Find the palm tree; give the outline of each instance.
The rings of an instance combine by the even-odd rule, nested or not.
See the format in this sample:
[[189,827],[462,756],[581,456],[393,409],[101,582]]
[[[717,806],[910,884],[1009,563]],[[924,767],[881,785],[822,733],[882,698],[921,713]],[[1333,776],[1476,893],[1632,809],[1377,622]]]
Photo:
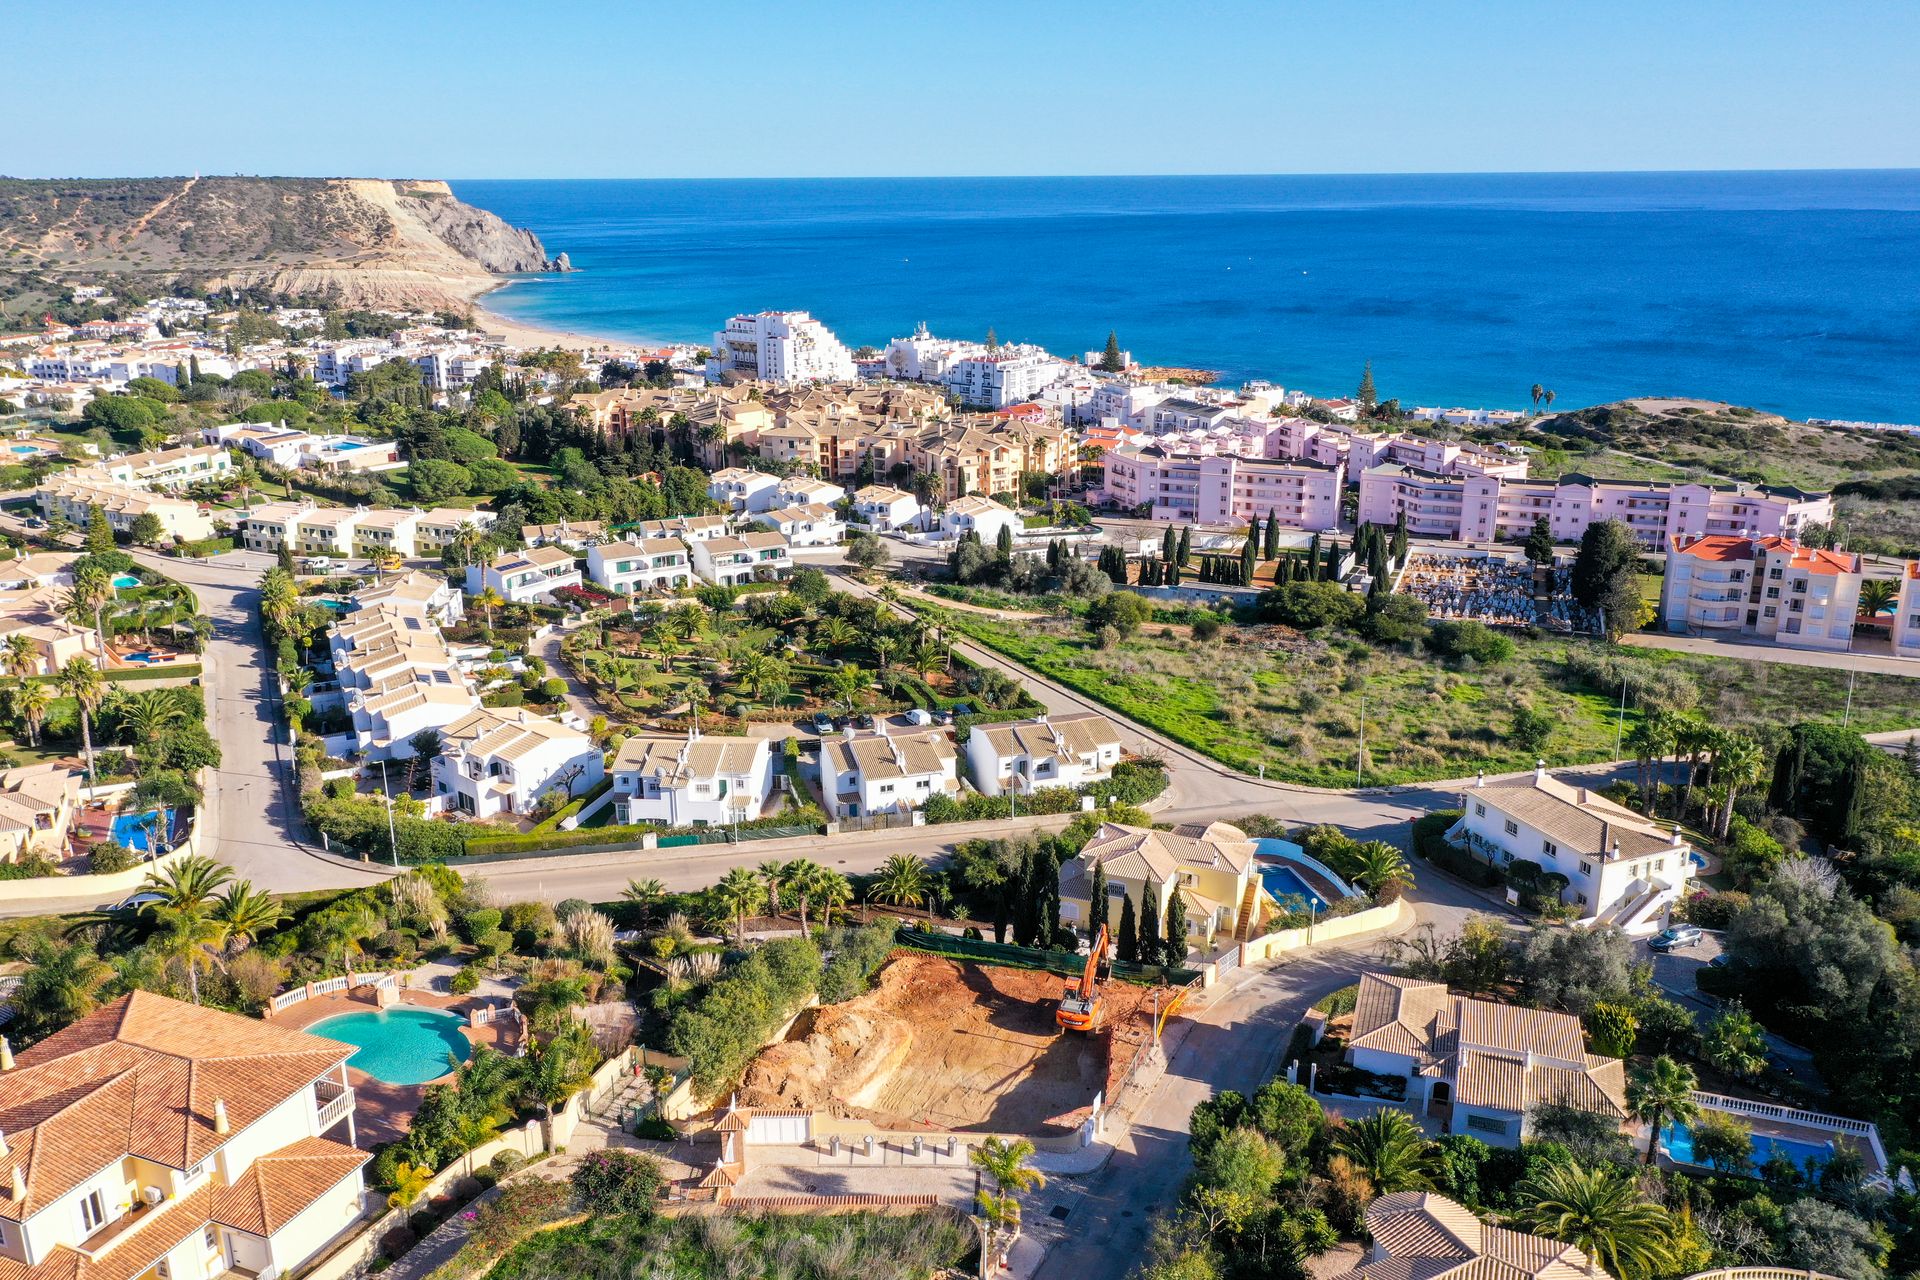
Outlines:
[[492,631],[494,623],[494,611],[506,603],[505,599],[492,586],[485,586],[475,598],[476,606],[481,610],[486,620],[487,630]]
[[1359,846],[1354,857],[1354,872],[1351,878],[1377,897],[1390,886],[1404,889],[1413,883],[1413,873],[1405,857],[1392,845],[1384,841],[1367,841]]
[[62,692],[75,700],[82,733],[83,757],[86,765],[89,787],[95,783],[92,718],[105,696],[105,685],[99,671],[80,657],[73,657],[63,665],[57,677],[57,683]]
[[1699,1107],[1693,1096],[1698,1081],[1692,1069],[1666,1055],[1660,1055],[1646,1068],[1633,1074],[1628,1083],[1626,1093],[1629,1115],[1650,1127],[1644,1163],[1652,1165],[1662,1127],[1671,1122],[1685,1123],[1696,1117]]
[[929,885],[929,877],[925,860],[908,854],[897,854],[888,858],[880,869],[876,880],[869,893],[870,899],[901,907],[916,907],[924,903]]
[[463,566],[471,566],[475,557],[484,546],[487,539],[487,533],[471,521],[463,521],[455,531],[450,541]]
[[883,673],[889,669],[893,655],[898,650],[898,641],[887,635],[877,636],[871,643],[870,647],[875,657],[879,670]]
[[854,897],[852,884],[846,876],[829,868],[822,867],[818,883],[810,896],[821,908],[823,924],[831,925],[833,910],[851,903]]
[[1047,1181],[1045,1175],[1031,1166],[1030,1161],[1035,1153],[1034,1144],[1026,1138],[1008,1139],[990,1136],[970,1152],[968,1161],[993,1179],[997,1188],[1003,1192],[1026,1193],[1045,1187]]
[[1858,617],[1870,620],[1875,618],[1893,604],[1898,594],[1897,584],[1891,579],[1876,578],[1865,580],[1861,583],[1858,602]]
[[623,899],[636,904],[642,925],[647,923],[655,906],[664,898],[666,892],[663,882],[656,878],[630,880],[622,894]]
[[152,741],[166,731],[177,727],[187,716],[177,696],[170,689],[149,689],[132,694],[120,705],[118,718],[122,735],[133,744]]
[[224,895],[215,902],[213,910],[214,919],[224,928],[226,945],[233,951],[243,950],[286,918],[287,913],[271,894],[254,888],[249,880],[238,880],[231,884]]
[[227,938],[227,930],[204,902],[179,905],[162,902],[149,904],[147,911],[158,925],[152,943],[164,955],[181,961],[186,971],[192,1004],[200,1004],[199,976],[202,969],[212,967]]
[[22,977],[13,1001],[21,1019],[16,1031],[33,1040],[65,1026],[99,1007],[102,990],[117,976],[114,969],[99,957],[96,944],[83,940],[63,941],[41,935],[22,945],[22,956],[31,967]]
[[1003,1238],[1010,1240],[1018,1231],[1021,1221],[1021,1207],[1017,1197],[1010,1193],[990,1191],[983,1189],[976,1193],[976,1203],[979,1216],[986,1226],[986,1241],[984,1249],[987,1273],[994,1274],[997,1270],[1000,1257],[1000,1243]]
[[781,884],[796,897],[801,922],[802,936],[808,936],[808,911],[810,903],[817,895],[827,870],[812,860],[801,858],[786,862],[781,868]]
[[851,624],[844,618],[836,616],[825,619],[815,629],[815,640],[829,653],[839,652],[851,645],[858,637]]
[[146,891],[160,894],[165,905],[178,908],[198,908],[210,904],[218,890],[233,881],[233,869],[205,855],[196,854],[176,862],[169,866],[149,872],[142,887]]
[[1654,709],[1646,713],[1627,735],[1627,746],[1634,752],[1640,776],[1643,806],[1651,815],[1653,808],[1659,762],[1672,752],[1678,735],[1678,717],[1665,709]]
[[105,607],[115,598],[110,573],[98,564],[86,564],[75,573],[69,599],[69,613],[78,622],[90,619],[99,647],[96,664],[103,670],[107,661],[107,641],[104,618]]
[[789,883],[787,865],[776,859],[767,859],[759,865],[758,874],[765,886],[769,915],[778,917],[781,907],[781,890]]
[[828,677],[828,685],[836,702],[844,704],[849,712],[853,711],[854,699],[868,684],[867,676],[857,665],[849,663],[833,670]]
[[40,742],[40,733],[51,707],[53,699],[45,683],[30,681],[21,686],[15,693],[12,700],[15,713],[23,720],[27,727],[30,746],[37,747]]
[[716,892],[721,902],[736,919],[736,939],[744,946],[744,921],[748,912],[755,908],[762,899],[764,891],[759,878],[750,868],[741,866],[732,868],[716,887]]
[[1717,739],[1717,730],[1699,716],[1687,716],[1679,720],[1675,740],[1675,753],[1686,756],[1687,764],[1682,793],[1676,817],[1684,822],[1690,810],[1693,791],[1700,769],[1702,757],[1709,754]]
[[1334,1153],[1345,1157],[1373,1183],[1378,1194],[1431,1189],[1432,1147],[1410,1115],[1402,1111],[1381,1107],[1365,1118],[1344,1124],[1333,1144]]
[[1744,735],[1728,734],[1723,737],[1716,755],[1715,769],[1721,786],[1725,789],[1716,827],[1716,833],[1722,840],[1728,836],[1736,799],[1741,792],[1761,782],[1766,774],[1766,756],[1759,744]]
[[1518,1215],[1520,1223],[1533,1233],[1576,1246],[1612,1275],[1645,1275],[1659,1273],[1670,1263],[1674,1224],[1666,1211],[1642,1198],[1631,1176],[1624,1170],[1602,1165],[1588,1170],[1573,1162],[1548,1161],[1515,1188],[1516,1198],[1527,1206]]
[[575,1023],[555,1034],[543,1045],[532,1043],[520,1075],[519,1091],[523,1102],[540,1104],[550,1125],[556,1108],[591,1080],[595,1056],[589,1027]]
[[23,632],[15,632],[5,639],[4,652],[0,652],[0,663],[8,674],[23,680],[39,673],[41,657],[32,639]]

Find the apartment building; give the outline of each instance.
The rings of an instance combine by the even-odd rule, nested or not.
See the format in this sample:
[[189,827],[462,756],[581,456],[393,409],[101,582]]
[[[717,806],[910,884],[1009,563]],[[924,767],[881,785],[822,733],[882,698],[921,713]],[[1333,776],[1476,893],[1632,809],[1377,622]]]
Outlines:
[[178,447],[132,454],[109,459],[92,467],[114,482],[140,489],[171,490],[231,474],[232,458],[227,449],[211,445]]
[[844,501],[848,492],[842,487],[829,481],[803,476],[791,476],[780,480],[768,509],[819,505],[831,507]]
[[1171,454],[1156,446],[1114,449],[1105,456],[1107,500],[1130,509],[1147,508],[1152,518],[1190,524],[1245,526],[1254,518],[1277,515],[1283,524],[1314,531],[1338,529],[1342,478],[1337,467],[1317,463],[1224,455],[1202,456]]
[[441,576],[409,570],[354,593],[352,603],[354,612],[392,609],[419,616],[437,626],[444,627],[459,622],[464,616],[464,595]]
[[528,603],[549,597],[553,591],[566,587],[579,587],[583,580],[574,555],[566,549],[554,545],[503,552],[487,563],[470,565],[466,571],[466,590],[472,596],[490,588],[510,603]]
[[782,482],[780,477],[746,468],[730,467],[713,473],[710,477],[707,493],[710,499],[725,506],[737,514],[756,514],[780,504],[776,496]]
[[1255,845],[1241,829],[1225,823],[1185,824],[1167,832],[1104,822],[1077,856],[1062,865],[1059,880],[1062,922],[1084,930],[1090,918],[1093,871],[1096,864],[1103,868],[1110,898],[1108,920],[1118,922],[1122,915],[1121,897],[1132,900],[1138,917],[1150,895],[1156,901],[1156,917],[1164,921],[1176,887],[1182,896],[1190,944],[1210,948],[1218,937],[1248,938],[1258,926],[1264,912],[1274,905],[1263,887],[1255,857]]
[[993,544],[998,540],[1002,529],[1010,529],[1014,538],[1019,539],[1025,525],[1018,514],[990,498],[971,495],[950,502],[941,513],[941,530],[946,539],[956,541],[969,533],[977,534],[984,543]]
[[355,1100],[345,1065],[356,1047],[137,990],[112,1001],[30,1048],[8,1055],[0,1077],[0,1114],[8,1118],[0,1153],[0,1268],[19,1280],[204,1280],[231,1274],[270,1279],[296,1273],[358,1222],[362,1210],[364,1153],[353,1146]]
[[569,799],[592,789],[604,778],[603,753],[588,735],[557,721],[541,717],[525,708],[481,708],[448,723],[441,731],[442,751],[432,762],[434,792],[462,816],[481,820],[499,814],[535,813],[543,798],[554,792]]
[[949,363],[940,380],[949,392],[960,404],[997,409],[1029,401],[1063,376],[1072,366],[1038,349],[1022,350],[1003,349],[963,355]]
[[690,545],[730,535],[727,518],[719,516],[682,516],[640,522],[629,534],[645,539],[674,538]]
[[680,590],[692,584],[691,554],[686,544],[672,537],[630,537],[619,541],[598,543],[587,548],[587,572],[592,581],[608,590],[623,595],[642,594],[658,590]]
[[1787,538],[1714,536],[1670,539],[1662,590],[1660,621],[1667,631],[1678,634],[1760,638],[1791,647],[1840,651],[1851,649],[1863,577],[1861,557],[1850,553],[1804,547]]
[[354,508],[312,506],[296,516],[292,526],[292,548],[298,554],[346,557],[352,554],[356,524],[362,513]]
[[793,564],[785,535],[775,532],[752,530],[734,536],[712,538],[692,543],[690,549],[695,574],[703,581],[724,586],[785,578],[791,573]]
[[1684,898],[1694,870],[1693,851],[1681,829],[1662,827],[1585,786],[1556,779],[1543,766],[1519,778],[1491,781],[1483,777],[1461,794],[1462,815],[1445,834],[1451,842],[1505,871],[1521,860],[1566,880],[1559,899],[1576,908],[1580,925],[1610,925],[1635,934],[1653,933],[1664,926],[1673,906]]
[[875,531],[886,532],[909,526],[918,520],[922,509],[918,499],[905,491],[885,485],[870,485],[856,491],[852,497],[851,512],[853,522]]
[[821,754],[822,790],[833,818],[854,818],[903,813],[922,807],[935,794],[958,795],[957,756],[951,739],[943,730],[912,734],[855,734],[823,740]]
[[998,796],[1008,792],[1028,794],[1042,788],[1084,786],[1107,780],[1122,756],[1119,732],[1110,719],[1094,711],[1037,717],[1031,720],[997,724],[978,724],[970,731],[966,748],[970,781],[983,795]]
[[418,553],[417,529],[423,512],[412,508],[362,509],[352,527],[351,540],[354,554],[368,558],[378,558],[391,555],[407,559],[415,558]]
[[667,826],[718,826],[759,817],[773,791],[774,763],[770,740],[756,737],[705,737],[691,731],[685,736],[645,736],[629,738],[621,744],[612,767],[615,821],[619,823],[657,823]]
[[329,631],[329,649],[341,701],[351,720],[353,748],[369,760],[411,759],[413,737],[426,729],[440,730],[479,707],[478,697],[440,634],[439,624],[460,617],[460,599],[448,585],[427,575],[410,574],[356,593],[352,610],[340,618]]
[[714,333],[708,369],[709,380],[754,380],[783,385],[804,382],[851,381],[856,375],[850,352],[831,331],[805,311],[772,311],[731,317],[721,331]]
[[425,558],[437,558],[460,537],[464,530],[473,529],[483,533],[491,529],[497,520],[497,514],[488,511],[451,508],[434,508],[421,513],[415,524],[416,555]]
[[523,545],[529,547],[552,545],[566,548],[582,555],[589,547],[608,538],[605,521],[570,521],[563,518],[559,523],[543,525],[523,525],[521,535]]
[[193,502],[114,481],[89,467],[61,472],[41,482],[33,491],[37,508],[47,520],[61,520],[85,529],[95,508],[102,510],[115,533],[131,534],[134,522],[144,515],[153,515],[159,522],[164,537],[181,541],[197,541],[214,536],[215,526],[211,513]]
[[786,506],[767,511],[758,517],[757,523],[765,525],[786,538],[790,547],[827,547],[839,545],[845,537],[846,525],[835,507],[818,503]]

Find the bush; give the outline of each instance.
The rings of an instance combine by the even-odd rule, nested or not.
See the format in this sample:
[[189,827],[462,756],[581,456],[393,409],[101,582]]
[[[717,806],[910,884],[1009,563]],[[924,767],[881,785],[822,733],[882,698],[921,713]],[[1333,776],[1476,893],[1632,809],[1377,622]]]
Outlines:
[[778,939],[759,948],[704,988],[698,999],[677,1007],[665,1034],[669,1051],[688,1059],[696,1087],[709,1096],[733,1080],[766,1039],[819,985],[823,970],[818,948],[807,939]]
[[834,956],[824,967],[818,990],[822,1003],[831,1004],[853,998],[867,990],[873,976],[892,954],[896,928],[890,923],[883,922],[869,925],[857,930],[836,930],[828,942]]
[[1751,901],[1750,895],[1736,891],[1722,892],[1701,892],[1689,896],[1685,903],[1685,919],[1704,929],[1725,930]]
[[449,992],[455,995],[465,995],[473,993],[478,987],[480,980],[480,973],[473,965],[467,965],[454,972],[449,981]]
[[475,940],[475,945],[486,958],[495,959],[512,950],[513,941],[512,936],[503,930],[496,929],[490,932],[485,933]]
[[1293,582],[1260,594],[1256,606],[1260,620],[1280,623],[1302,630],[1313,630],[1325,627],[1350,627],[1360,620],[1365,608],[1363,599],[1338,584],[1329,582]]
[[111,874],[130,870],[135,864],[132,851],[112,840],[101,840],[93,843],[88,849],[89,871],[93,874]]
[[665,1180],[660,1165],[650,1155],[619,1149],[604,1149],[587,1156],[575,1169],[570,1179],[575,1207],[595,1217],[621,1215],[652,1217]]
[[1481,665],[1503,663],[1514,658],[1516,647],[1512,639],[1477,621],[1441,621],[1432,626],[1427,642],[1430,649],[1446,658],[1469,659]]
[[482,937],[499,929],[502,921],[502,911],[491,908],[479,908],[463,913],[459,918],[461,932],[469,942],[478,945]]

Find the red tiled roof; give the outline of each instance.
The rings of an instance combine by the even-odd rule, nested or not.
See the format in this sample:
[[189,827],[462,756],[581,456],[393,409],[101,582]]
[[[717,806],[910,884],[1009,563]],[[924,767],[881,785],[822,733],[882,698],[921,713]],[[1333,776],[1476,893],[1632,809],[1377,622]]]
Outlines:
[[360,1169],[371,1157],[358,1149],[320,1137],[307,1137],[256,1159],[236,1183],[215,1189],[210,1216],[214,1222],[263,1238],[276,1232],[329,1191]]

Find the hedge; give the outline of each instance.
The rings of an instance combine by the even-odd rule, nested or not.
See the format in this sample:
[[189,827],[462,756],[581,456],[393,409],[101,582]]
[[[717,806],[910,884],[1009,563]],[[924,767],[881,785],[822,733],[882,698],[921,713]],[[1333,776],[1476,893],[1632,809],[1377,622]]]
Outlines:
[[766,943],[714,980],[695,1001],[675,1009],[666,1031],[666,1049],[687,1059],[695,1087],[708,1096],[738,1078],[747,1063],[781,1024],[791,1017],[817,989],[824,972],[819,950],[809,939],[783,938]]
[[577,813],[613,786],[612,776],[606,776],[591,789],[577,797],[545,819],[534,826],[529,834],[541,834],[558,831],[561,822]]
[[[1118,804],[1141,805],[1159,796],[1169,784],[1169,775],[1163,766],[1142,761],[1123,761],[1116,765],[1110,780],[1072,788],[1064,787],[1044,788],[1019,798],[1019,814],[1025,817],[1079,812],[1082,798],[1090,796],[1102,804],[1110,798]],[[957,800],[940,794],[929,798],[922,811],[926,825],[1013,817],[1013,801],[1007,796],[992,797],[970,791]]]
[[[145,666],[108,670],[101,673],[107,681],[115,683],[126,683],[178,678],[196,678],[202,676],[204,668],[200,662],[175,664],[157,667]],[[59,678],[56,674],[27,677],[31,683],[56,684]]]
[[1415,854],[1449,873],[1482,887],[1494,887],[1504,882],[1505,878],[1499,870],[1448,843],[1443,835],[1461,816],[1461,810],[1442,810],[1421,817],[1414,823],[1412,841]]

